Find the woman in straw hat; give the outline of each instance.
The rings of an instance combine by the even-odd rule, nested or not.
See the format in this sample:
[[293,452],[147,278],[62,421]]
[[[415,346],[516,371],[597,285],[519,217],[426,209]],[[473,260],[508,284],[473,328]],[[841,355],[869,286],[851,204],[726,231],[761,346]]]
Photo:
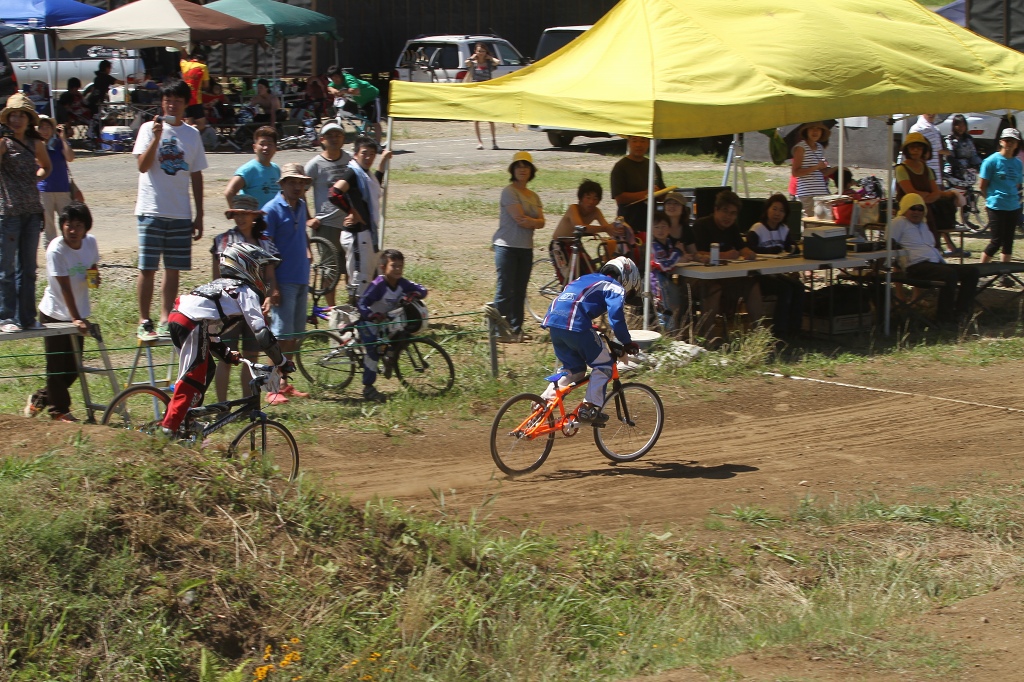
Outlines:
[[0,332],[13,332],[36,327],[35,296],[36,270],[36,255],[43,218],[43,208],[37,182],[46,178],[51,171],[51,163],[45,147],[35,128],[40,120],[30,99],[20,92],[9,97],[6,107],[0,113],[0,123],[9,127],[11,131],[0,140],[0,240]]
[[798,132],[799,142],[793,147],[792,174],[797,180],[796,197],[803,203],[804,216],[813,216],[815,197],[830,194],[826,178],[836,171],[825,159],[825,151],[830,135],[830,129],[821,121],[802,124]]

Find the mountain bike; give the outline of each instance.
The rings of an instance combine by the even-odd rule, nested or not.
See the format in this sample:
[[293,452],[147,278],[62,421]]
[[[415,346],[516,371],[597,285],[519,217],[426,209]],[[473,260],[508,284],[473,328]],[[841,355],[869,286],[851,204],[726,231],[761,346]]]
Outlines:
[[[224,450],[227,456],[258,460],[266,473],[279,473],[291,481],[297,476],[299,463],[298,447],[292,434],[283,424],[270,419],[261,409],[260,393],[262,388],[271,387],[276,378],[275,367],[251,362],[243,357],[240,362],[248,366],[253,377],[250,383],[251,395],[244,398],[190,408],[177,436],[178,440],[190,445]],[[102,425],[154,435],[161,434],[160,425],[170,401],[170,392],[150,385],[138,385],[127,388],[116,396],[103,414]],[[228,436],[219,437],[218,432],[246,416],[250,422],[232,438]]]
[[[567,437],[575,436],[583,425],[578,418],[579,405],[570,412],[566,412],[565,399],[573,390],[588,383],[590,376],[564,387],[557,387],[557,382],[566,373],[560,372],[545,379],[556,384],[555,396],[548,401],[536,394],[524,393],[509,398],[497,411],[490,434],[490,450],[492,458],[499,469],[510,477],[534,472],[545,462],[553,447],[555,436],[560,432]],[[593,434],[599,452],[615,463],[635,461],[651,450],[660,436],[664,425],[664,407],[655,389],[640,383],[621,383],[617,361],[615,361],[607,397],[601,411],[610,418],[601,426],[593,426]],[[624,356],[624,346],[610,341],[604,333],[598,333],[615,359]]]
[[[345,318],[337,330],[315,330],[304,335],[295,356],[296,365],[301,373],[311,384],[326,390],[339,391],[347,387],[357,373],[362,371],[366,347],[359,343],[357,325],[360,319],[358,311],[354,306],[336,306],[337,311]],[[377,343],[380,360],[380,372],[386,378],[393,376],[404,386],[421,395],[438,396],[448,392],[453,387],[455,374],[453,362],[447,352],[434,339],[401,334],[392,338],[381,336]],[[314,317],[327,320],[332,308],[314,306]]]

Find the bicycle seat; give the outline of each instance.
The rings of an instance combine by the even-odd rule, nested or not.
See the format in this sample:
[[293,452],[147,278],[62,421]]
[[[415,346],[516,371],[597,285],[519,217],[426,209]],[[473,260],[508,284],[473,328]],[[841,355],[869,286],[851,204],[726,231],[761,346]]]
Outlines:
[[545,380],[553,383],[557,383],[561,378],[567,376],[568,372],[562,371],[545,378]]

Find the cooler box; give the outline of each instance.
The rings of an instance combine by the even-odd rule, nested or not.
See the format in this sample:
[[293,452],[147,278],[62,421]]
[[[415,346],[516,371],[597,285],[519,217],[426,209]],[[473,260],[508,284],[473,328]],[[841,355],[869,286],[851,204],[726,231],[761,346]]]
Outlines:
[[127,126],[107,126],[102,128],[101,133],[101,149],[107,151],[121,152],[130,150],[132,146],[132,140],[133,132],[131,128]]
[[803,257],[811,260],[828,260],[845,258],[847,253],[846,238],[846,228],[842,226],[828,227],[809,227],[803,230]]

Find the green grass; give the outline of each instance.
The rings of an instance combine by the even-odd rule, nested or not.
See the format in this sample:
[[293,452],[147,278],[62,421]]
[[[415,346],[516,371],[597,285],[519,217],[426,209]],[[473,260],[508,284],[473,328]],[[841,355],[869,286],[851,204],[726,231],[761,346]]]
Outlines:
[[[8,680],[197,680],[202,665],[205,679],[253,679],[257,666],[276,664],[265,679],[351,680],[460,681],[617,679],[684,665],[728,672],[722,661],[735,654],[784,647],[875,670],[916,671],[947,678],[964,665],[956,648],[915,631],[907,617],[982,592],[1018,574],[1023,556],[1014,540],[1024,522],[1024,488],[1016,484],[990,485],[936,506],[887,505],[871,499],[848,505],[822,505],[808,498],[793,512],[741,507],[726,516],[740,525],[708,525],[729,542],[705,544],[671,533],[635,529],[614,535],[583,531],[558,537],[489,520],[487,504],[467,517],[449,515],[441,492],[433,515],[412,515],[388,501],[375,501],[360,509],[302,479],[292,485],[262,478],[257,471],[131,434],[99,438],[86,432],[62,442],[32,443],[38,453],[0,460],[0,577],[4,607],[0,620],[0,676]],[[213,668],[243,670],[245,678],[217,677]],[[868,535],[857,532],[863,522],[876,524]],[[943,558],[949,548],[958,548],[957,559]]]

